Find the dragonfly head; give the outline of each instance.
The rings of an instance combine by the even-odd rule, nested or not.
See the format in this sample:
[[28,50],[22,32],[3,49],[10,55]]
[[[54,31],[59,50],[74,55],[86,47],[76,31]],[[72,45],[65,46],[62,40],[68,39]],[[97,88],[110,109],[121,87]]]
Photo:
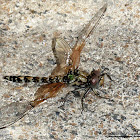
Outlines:
[[90,84],[93,88],[94,87],[100,82],[101,74],[100,70],[97,70],[93,69],[90,75]]
[[98,70],[93,69],[89,77],[89,82],[91,86],[92,88],[93,86],[93,88],[97,86],[97,87],[100,86],[104,86],[104,78],[105,74],[110,80],[111,81],[113,81],[111,77],[108,73],[105,72],[105,70],[110,70],[108,68],[104,68],[102,71],[98,69]]

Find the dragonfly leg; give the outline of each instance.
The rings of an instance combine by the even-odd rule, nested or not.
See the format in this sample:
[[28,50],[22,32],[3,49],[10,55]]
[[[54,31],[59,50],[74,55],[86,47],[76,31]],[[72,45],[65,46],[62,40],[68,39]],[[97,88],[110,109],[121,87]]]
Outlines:
[[104,93],[105,94],[107,93],[99,89],[96,89],[96,92],[95,89],[93,92],[95,93],[93,94],[100,98],[106,99],[112,102],[116,102],[114,100],[109,97],[101,96],[100,95],[98,91],[97,90],[99,90],[99,91]]
[[[111,98],[100,96],[100,95],[98,91],[93,90],[94,94],[95,95],[100,98],[109,99]],[[102,90],[102,92],[103,92],[103,91]]]
[[[104,91],[97,89],[96,88],[96,90],[94,90],[93,91],[94,95],[95,95],[100,98],[107,99],[112,102],[116,102],[114,100],[109,98],[110,97],[106,97],[100,96],[100,95],[98,91],[95,91],[97,90],[101,91],[102,92],[106,94]],[[90,90],[89,88],[84,94],[81,99],[82,109],[82,113],[84,110],[84,102],[83,104],[84,100],[84,99],[89,92]],[[89,111],[93,113],[95,110],[89,110],[87,106],[86,107],[87,111]],[[96,107],[95,105],[94,109]]]
[[79,91],[75,90],[68,92],[64,98],[61,100],[63,100],[63,104],[59,107],[62,108],[63,106],[63,110],[65,105],[65,104],[69,95],[72,94],[75,96],[73,97],[81,97]]
[[[83,101],[87,94],[89,93],[90,89],[90,87],[84,94],[81,99],[82,109],[82,111],[81,114],[84,110],[84,105]],[[96,112],[95,111],[95,109],[93,110],[89,110],[87,106],[86,105],[86,110],[92,113]],[[97,104],[96,106],[93,108],[96,108]]]
[[[100,86],[104,86],[104,76],[106,75],[107,76],[109,80],[114,82],[114,80],[112,80],[111,76],[107,73],[103,73],[100,75],[99,84]],[[110,84],[110,89],[111,87],[111,82]]]
[[84,100],[84,99],[89,92],[90,90],[90,89],[89,87],[83,95],[81,99],[82,111],[83,113],[84,109],[84,102],[83,104]]
[[74,91],[70,91],[73,93],[74,97],[81,97],[80,93],[78,92],[80,91],[72,90]]

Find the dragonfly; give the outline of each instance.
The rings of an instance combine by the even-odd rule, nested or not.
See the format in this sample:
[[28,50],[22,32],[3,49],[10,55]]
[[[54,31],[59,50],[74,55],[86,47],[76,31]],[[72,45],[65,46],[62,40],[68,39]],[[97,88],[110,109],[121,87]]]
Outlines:
[[111,78],[108,74],[103,72],[100,70],[96,70],[94,69],[89,73],[82,71],[78,68],[80,61],[80,54],[86,43],[86,39],[90,36],[97,26],[106,11],[107,7],[106,3],[102,8],[98,10],[98,11],[88,23],[87,23],[78,36],[77,40],[72,49],[70,46],[63,38],[58,37],[54,37],[52,40],[52,49],[54,56],[56,60],[56,66],[49,77],[43,77],[21,76],[5,76],[3,77],[5,80],[20,83],[30,83],[28,82],[40,83],[42,84],[37,90],[35,94],[35,99],[31,101],[21,102],[17,101],[7,105],[0,108],[0,129],[5,128],[13,124],[22,118],[31,110],[49,98],[53,98],[57,96],[58,94],[64,87],[71,86],[75,88],[74,91],[76,91],[79,89],[86,89],[86,90],[82,98],[82,103],[84,98],[90,91],[92,91],[99,86],[102,86],[104,83],[104,76],[107,75],[111,80]]

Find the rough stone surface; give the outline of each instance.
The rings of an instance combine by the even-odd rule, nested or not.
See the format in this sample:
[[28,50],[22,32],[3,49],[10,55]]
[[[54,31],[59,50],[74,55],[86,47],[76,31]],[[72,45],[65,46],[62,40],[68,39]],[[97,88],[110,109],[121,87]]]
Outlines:
[[101,89],[105,91],[115,102],[105,99],[96,97],[93,93],[89,94],[84,101],[90,110],[94,110],[94,112],[90,111],[85,111],[81,113],[81,100],[72,96],[69,97],[64,110],[58,107],[62,104],[60,101],[61,97],[64,97],[71,88],[64,89],[56,98],[48,100],[41,104],[22,119],[11,126],[7,128],[0,130],[0,140],[45,140],[50,139],[63,140],[61,139],[74,140],[107,139],[107,135],[120,136],[137,136],[135,139],[139,139],[138,138],[138,134],[140,138],[140,55],[140,47],[139,43],[140,37],[140,15],[139,11],[140,7],[138,0],[127,0],[123,1],[107,0],[106,1],[100,0],[97,1],[93,0],[41,0],[32,1],[16,0],[1,0],[0,3],[0,58],[0,94],[1,106],[20,100],[33,100],[35,92],[39,86],[31,85],[28,86],[10,83],[11,82],[6,83],[1,77],[5,75],[20,75],[43,76],[48,76],[55,66],[55,60],[51,48],[51,41],[54,33],[59,35],[67,40],[73,46],[73,41],[84,26],[104,3],[104,2],[108,2],[108,9],[95,32],[87,40],[86,45],[81,55],[81,61],[80,68],[90,72],[93,68],[97,69],[103,66],[109,68],[109,72],[115,82],[112,82],[111,88],[109,88],[109,81],[106,79],[105,85]]

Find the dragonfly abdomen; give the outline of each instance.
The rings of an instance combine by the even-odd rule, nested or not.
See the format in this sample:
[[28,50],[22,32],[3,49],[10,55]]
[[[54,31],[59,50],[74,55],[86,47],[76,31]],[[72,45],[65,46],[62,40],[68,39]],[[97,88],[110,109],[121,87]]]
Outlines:
[[18,83],[27,83],[31,82],[38,83],[51,83],[62,82],[62,78],[60,77],[39,77],[25,76],[4,76],[3,78],[9,81],[15,82]]

